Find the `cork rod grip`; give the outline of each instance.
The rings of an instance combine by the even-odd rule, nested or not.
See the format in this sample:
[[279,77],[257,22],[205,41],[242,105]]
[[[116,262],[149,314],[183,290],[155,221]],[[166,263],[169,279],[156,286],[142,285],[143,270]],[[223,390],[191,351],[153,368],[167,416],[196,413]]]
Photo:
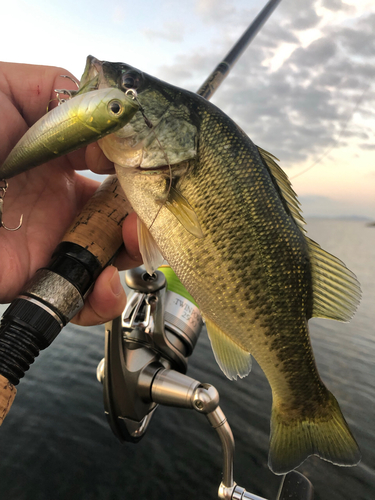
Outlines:
[[0,374],[0,427],[4,419],[8,412],[14,400],[17,391],[13,384],[12,384],[4,377]]
[[103,267],[111,260],[122,244],[122,223],[126,216],[133,211],[132,207],[126,198],[117,178],[114,174],[107,177],[70,227],[64,236],[62,241],[68,241],[79,245],[85,248],[93,254],[99,261]]

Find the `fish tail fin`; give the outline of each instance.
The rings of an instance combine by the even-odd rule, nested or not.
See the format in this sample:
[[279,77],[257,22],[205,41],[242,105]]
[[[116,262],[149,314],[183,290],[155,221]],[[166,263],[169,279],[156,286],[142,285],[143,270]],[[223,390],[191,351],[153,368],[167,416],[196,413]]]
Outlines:
[[291,418],[284,414],[274,405],[272,409],[269,461],[269,467],[276,474],[285,474],[299,466],[303,461],[311,455],[316,455],[322,459],[341,466],[354,466],[360,461],[361,455],[357,444],[342,414],[339,406],[334,396],[327,390],[328,396],[327,404],[319,409],[312,417],[299,417]]

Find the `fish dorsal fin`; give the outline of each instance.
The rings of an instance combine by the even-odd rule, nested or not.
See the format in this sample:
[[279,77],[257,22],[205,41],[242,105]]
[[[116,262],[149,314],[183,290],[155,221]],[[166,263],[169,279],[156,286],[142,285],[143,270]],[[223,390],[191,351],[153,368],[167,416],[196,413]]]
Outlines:
[[359,283],[356,277],[345,265],[342,261],[325,251],[314,241],[306,237],[309,249],[312,276],[313,296],[313,302],[312,317],[322,317],[342,321],[349,321],[353,316],[361,298],[361,292]]
[[[361,295],[360,286],[356,277],[341,261],[321,248],[318,244],[306,237],[309,248],[311,266],[313,293],[313,300],[312,317],[322,317],[342,321],[349,321],[353,315],[359,303]],[[284,171],[278,166],[273,155],[258,147],[259,152],[272,174],[288,207],[291,214],[298,225],[303,231],[305,222],[300,211],[300,204],[288,178]]]
[[251,369],[251,357],[250,353],[244,350],[236,344],[216,326],[214,322],[204,317],[208,334],[216,361],[223,372],[230,379],[237,379],[238,375],[241,378],[247,376]]
[[259,152],[269,169],[276,182],[287,205],[291,214],[298,225],[305,232],[304,226],[305,222],[301,214],[300,203],[298,200],[297,196],[292,187],[289,179],[284,171],[280,167],[275,160],[279,161],[276,157],[261,148],[257,146]]
[[195,212],[187,200],[183,196],[182,194],[173,187],[171,187],[166,201],[165,206],[179,221],[183,225],[185,229],[198,238],[203,238],[204,236],[199,221]]
[[137,229],[139,245],[140,252],[142,256],[144,265],[149,275],[152,275],[157,268],[160,267],[164,259],[155,241],[147,227],[141,220],[138,216],[137,219]]

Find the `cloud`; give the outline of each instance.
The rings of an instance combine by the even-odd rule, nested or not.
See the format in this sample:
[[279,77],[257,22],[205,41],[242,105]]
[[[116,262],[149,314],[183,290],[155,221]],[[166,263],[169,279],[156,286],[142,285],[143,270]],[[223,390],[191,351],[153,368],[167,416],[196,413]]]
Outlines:
[[315,71],[328,63],[337,53],[337,49],[335,41],[327,37],[322,37],[312,42],[307,48],[297,48],[291,55],[288,61],[288,64],[296,65],[298,67],[302,67],[306,66],[314,69]]
[[[360,31],[368,37],[374,22],[373,15],[360,17],[349,33],[346,28],[322,29],[321,37],[305,47],[301,46],[295,49],[276,72],[269,72],[265,68],[254,65],[254,70],[250,65],[250,54],[246,55],[242,64],[235,68],[236,77],[228,80],[227,84],[232,103],[228,107],[229,113],[250,136],[259,145],[271,148],[271,152],[284,160],[283,165],[304,160],[314,152],[318,158],[328,146],[344,146],[350,138],[370,139],[368,134],[358,126],[349,122],[355,112],[375,117],[375,96],[369,86],[375,74],[375,65],[367,63],[368,50],[353,41],[361,39]],[[221,107],[225,106],[225,98],[221,92],[217,103]],[[246,66],[251,69],[246,75],[244,70]]]
[[336,31],[335,35],[342,44],[344,48],[352,55],[359,55],[363,57],[368,57],[375,58],[375,40],[373,34],[375,27],[373,19],[369,18],[365,21],[359,22],[355,28],[350,28],[348,27],[342,28]]
[[[360,144],[359,147],[364,150],[375,150],[375,144],[362,143],[364,144]],[[375,174],[375,172],[372,173]]]
[[258,33],[252,44],[256,46],[258,51],[260,47],[267,49],[273,49],[278,47],[282,43],[298,44],[299,40],[297,36],[291,31],[283,26],[279,24],[274,23],[270,23],[265,25]]
[[223,54],[218,55],[218,53],[210,53],[206,50],[202,50],[200,53],[195,52],[187,55],[186,54],[179,56],[177,61],[172,65],[161,65],[158,70],[155,76],[175,85],[179,86],[195,92],[218,63]]
[[347,4],[341,0],[323,0],[322,3],[322,7],[335,12],[342,11],[348,12],[352,12],[355,10],[353,6]]
[[[227,25],[238,22],[239,18],[239,9],[234,5],[230,3],[226,0],[197,0],[196,5],[196,11],[203,21],[207,23],[216,25],[223,22]],[[251,15],[249,18],[251,19]]]
[[215,22],[220,21],[224,18],[228,18],[235,10],[235,7],[230,5],[224,1],[204,0],[198,0],[196,3],[196,9],[198,14],[206,21],[211,22]]
[[321,18],[317,13],[316,4],[316,0],[308,0],[303,3],[292,0],[283,0],[280,4],[275,13],[281,15],[282,22],[285,28],[290,32],[310,29],[315,27],[321,22]]
[[162,30],[158,30],[149,28],[143,30],[143,32],[147,38],[152,39],[150,40],[162,39],[166,40],[170,42],[183,42],[185,29],[183,25],[176,23],[169,22],[164,24]]
[[[310,29],[317,26],[321,20],[321,17],[317,15],[317,14],[313,8],[304,10],[298,14],[293,20],[293,24],[290,24],[290,28],[296,30],[303,30]],[[302,4],[298,4],[299,7]]]
[[[275,154],[281,161],[284,168],[308,159],[314,161],[330,148],[343,147],[354,140],[360,141],[362,149],[373,150],[371,132],[353,120],[353,115],[375,119],[375,93],[371,86],[375,73],[375,64],[368,61],[375,53],[375,40],[372,34],[375,29],[375,7],[366,12],[358,13],[358,17],[350,15],[339,25],[322,17],[319,9],[321,5],[332,11],[348,12],[348,5],[331,0],[306,2],[303,6],[294,0],[284,0],[251,45],[242,56],[220,90],[212,100],[240,125],[255,143]],[[158,76],[180,86],[195,91],[223,57],[223,38],[214,45],[209,45],[196,53],[179,57],[176,66],[162,66]],[[234,34],[243,23],[243,19],[249,18],[247,11],[236,8],[224,1],[200,0],[199,7],[203,21],[210,23],[209,17],[216,10],[217,19],[227,23],[226,14],[229,19],[225,44],[234,43]],[[268,63],[286,43],[296,47],[287,54],[282,65],[275,69]],[[307,45],[300,44],[299,37],[303,31],[314,28],[320,36]],[[238,22],[237,30],[232,29],[234,22]]]

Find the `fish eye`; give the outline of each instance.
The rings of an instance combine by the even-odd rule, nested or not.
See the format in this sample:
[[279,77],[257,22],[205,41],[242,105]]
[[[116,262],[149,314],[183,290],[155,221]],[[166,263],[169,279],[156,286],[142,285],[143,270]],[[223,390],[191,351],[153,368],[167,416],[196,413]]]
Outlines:
[[120,115],[122,111],[122,105],[119,101],[115,100],[113,100],[108,104],[108,108],[109,112],[116,116]]
[[122,77],[122,87],[126,88],[127,89],[136,89],[139,87],[140,83],[140,79],[139,75],[134,71],[133,71],[125,73]]
[[130,76],[128,76],[124,78],[122,84],[125,88],[129,89],[134,87],[134,83],[135,83],[134,79]]

